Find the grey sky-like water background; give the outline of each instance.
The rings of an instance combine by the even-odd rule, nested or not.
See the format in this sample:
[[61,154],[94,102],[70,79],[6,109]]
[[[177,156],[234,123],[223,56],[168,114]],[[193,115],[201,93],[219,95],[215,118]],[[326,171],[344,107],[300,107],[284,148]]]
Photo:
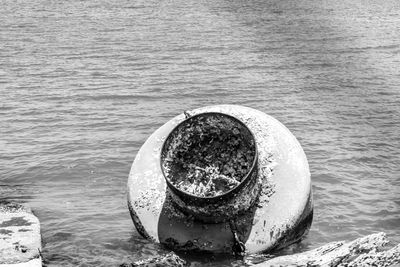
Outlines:
[[[400,4],[398,0],[336,0],[184,0],[131,1],[123,0],[66,0],[0,0],[0,198],[21,202],[31,206],[41,221],[45,256],[48,266],[116,266],[120,263],[147,258],[162,253],[163,249],[139,236],[130,219],[126,203],[126,184],[131,164],[139,148],[150,134],[169,119],[187,109],[216,104],[238,104],[256,108],[273,116],[286,125],[299,140],[308,158],[312,176],[315,205],[314,223],[308,237],[293,249],[300,251],[316,247],[330,241],[347,240],[379,231],[385,231],[394,242],[400,242]],[[236,264],[230,259],[222,259],[217,265],[229,266]],[[216,263],[194,262],[192,266],[212,266]]]

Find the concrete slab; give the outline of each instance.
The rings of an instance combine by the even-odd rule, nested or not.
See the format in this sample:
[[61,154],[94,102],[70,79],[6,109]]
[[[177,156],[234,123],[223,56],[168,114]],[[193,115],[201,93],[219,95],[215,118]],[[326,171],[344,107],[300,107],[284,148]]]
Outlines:
[[4,201],[0,201],[0,267],[41,267],[42,263],[40,254],[41,248],[40,224],[38,218],[32,214],[31,210],[19,204]]

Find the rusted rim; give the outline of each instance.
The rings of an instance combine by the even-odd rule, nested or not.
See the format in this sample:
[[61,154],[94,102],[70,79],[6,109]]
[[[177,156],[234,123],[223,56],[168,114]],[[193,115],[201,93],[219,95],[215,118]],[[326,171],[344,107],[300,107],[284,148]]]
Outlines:
[[[254,172],[257,171],[258,151],[255,137],[252,131],[240,120],[230,115],[224,113],[218,112],[204,112],[188,117],[173,128],[164,141],[161,148],[160,163],[161,170],[168,187],[178,195],[187,200],[192,201],[190,202],[197,201],[202,203],[206,202],[210,203],[222,200],[227,198],[239,191],[251,178]],[[248,130],[252,139],[254,143],[254,156],[253,161],[251,167],[240,183],[233,188],[220,195],[208,197],[202,197],[188,193],[188,192],[181,190],[174,186],[169,180],[164,170],[163,163],[163,153],[166,149],[167,142],[172,135],[180,126],[197,117],[204,116],[211,116],[213,115],[227,117],[232,120],[236,122]],[[186,117],[187,115],[186,111],[185,113]]]

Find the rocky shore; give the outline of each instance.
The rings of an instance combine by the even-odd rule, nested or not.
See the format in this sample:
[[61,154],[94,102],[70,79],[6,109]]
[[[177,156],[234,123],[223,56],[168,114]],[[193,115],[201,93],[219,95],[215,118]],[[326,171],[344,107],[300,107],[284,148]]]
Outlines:
[[[265,267],[290,267],[288,266],[307,267],[311,266],[316,267],[371,267],[375,266],[384,267],[396,267],[400,266],[400,244],[390,248],[388,240],[385,233],[380,232],[363,237],[350,242],[345,242],[341,241],[329,243],[320,247],[306,252],[290,255],[275,257],[254,265],[250,262],[243,263],[243,266]],[[183,267],[190,266],[187,262],[172,252],[164,256],[127,264],[120,265],[120,267],[155,267],[159,266],[170,267]]]
[[0,203],[0,267],[42,267],[41,252],[41,245],[40,224],[38,218],[34,215],[30,209],[19,204],[2,201]]
[[[245,261],[244,265],[249,266],[262,267],[283,266],[319,266],[342,267],[370,266],[391,267],[400,266],[400,244],[391,247],[385,233],[380,232],[356,239],[350,242],[339,241],[330,243],[315,249],[306,252],[272,258],[257,264],[252,264]],[[0,267],[42,267],[40,224],[38,218],[34,215],[30,209],[18,204],[2,201],[0,204]],[[157,266],[174,267],[180,267],[189,266],[189,264],[174,253],[171,252],[166,255],[131,263],[125,263],[120,265],[120,267],[146,266],[147,267]]]

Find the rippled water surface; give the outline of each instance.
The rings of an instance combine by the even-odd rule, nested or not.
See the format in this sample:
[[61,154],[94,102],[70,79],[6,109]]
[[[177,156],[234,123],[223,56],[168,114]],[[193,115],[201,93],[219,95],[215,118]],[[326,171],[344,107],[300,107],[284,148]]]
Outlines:
[[[394,242],[400,242],[400,4],[398,0],[283,0],[89,0],[85,1],[71,0],[1,0],[0,16],[0,198],[18,201],[31,206],[41,221],[45,257],[48,266],[117,266],[121,263],[146,258],[164,252],[161,248],[141,238],[133,227],[126,204],[126,183],[131,164],[139,148],[152,132],[172,117],[185,110],[207,105],[227,103],[249,106],[270,114],[285,124],[300,141],[307,155],[311,169],[315,202],[315,219],[309,235],[296,249],[303,250],[331,241],[354,238],[378,231],[385,231]],[[231,266],[232,260],[226,259],[217,264]]]

